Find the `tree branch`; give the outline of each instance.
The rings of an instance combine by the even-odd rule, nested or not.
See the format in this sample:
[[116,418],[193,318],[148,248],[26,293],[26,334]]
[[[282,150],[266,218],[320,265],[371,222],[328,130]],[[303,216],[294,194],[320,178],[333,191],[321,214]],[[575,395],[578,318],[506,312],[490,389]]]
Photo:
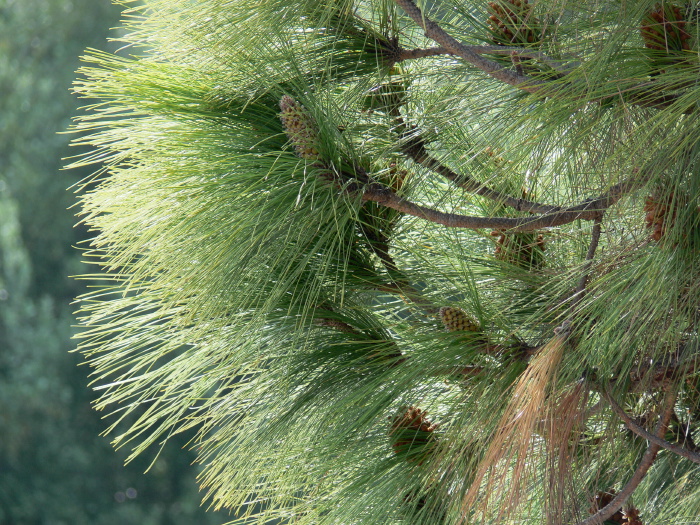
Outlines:
[[634,421],[614,399],[605,387],[600,393],[610,405],[613,411],[624,421],[627,428],[639,436],[693,462],[700,464],[700,455],[682,446],[677,445],[667,441],[649,432]]
[[561,210],[561,207],[538,203],[524,199],[518,199],[497,191],[485,185],[466,175],[462,175],[455,172],[430,155],[427,151],[422,137],[418,135],[410,138],[402,145],[401,150],[416,163],[441,175],[466,191],[471,192],[520,211],[540,214],[553,212]]
[[447,33],[436,23],[425,16],[412,0],[394,0],[418,26],[424,29],[426,37],[432,39],[450,53],[458,56],[494,78],[505,83],[531,93],[539,91],[546,83],[508,70],[496,62],[482,57],[468,46],[461,43]]
[[576,220],[594,220],[600,213],[614,204],[624,195],[636,187],[640,183],[629,180],[613,186],[606,193],[595,199],[590,199],[580,204],[557,211],[535,217],[515,218],[498,217],[488,218],[446,213],[419,205],[400,197],[389,188],[377,183],[367,184],[364,188],[362,197],[363,201],[372,201],[404,213],[445,226],[472,229],[498,229],[516,233],[558,226],[570,223]]
[[[519,47],[492,45],[466,45],[463,47],[478,55],[490,54],[495,55],[513,56],[538,60],[546,64],[565,76],[572,69],[567,67],[561,62],[553,59],[545,54],[535,50]],[[455,55],[442,46],[437,47],[409,49],[400,48],[396,51],[394,61],[397,63],[406,60],[446,55]]]
[[[585,520],[578,522],[577,525],[603,525],[603,523],[621,509],[624,504],[636,489],[646,475],[653,463],[658,452],[662,448],[656,443],[651,443],[645,452],[637,468],[628,482],[617,494],[610,503]],[[676,395],[669,393],[666,397],[666,402],[655,431],[656,436],[660,437],[664,435],[675,403]]]

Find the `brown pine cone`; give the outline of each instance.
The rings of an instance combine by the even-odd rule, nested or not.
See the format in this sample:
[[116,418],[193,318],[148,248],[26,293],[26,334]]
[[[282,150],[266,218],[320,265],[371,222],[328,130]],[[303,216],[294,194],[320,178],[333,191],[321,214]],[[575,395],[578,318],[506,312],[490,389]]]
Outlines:
[[639,511],[635,507],[631,506],[624,511],[625,525],[643,525],[643,523],[639,516]]
[[529,4],[527,0],[499,0],[488,4],[491,15],[488,19],[489,27],[492,33],[492,39],[494,43],[500,45],[519,44],[526,45],[541,41],[541,36],[537,29],[541,24],[533,15],[533,6]]
[[430,451],[435,439],[432,434],[437,427],[437,425],[430,422],[427,418],[428,413],[414,406],[402,408],[402,412],[393,418],[388,418],[391,422],[389,434],[392,440],[391,446],[396,454],[407,454],[406,460],[409,462],[416,462],[420,465]]
[[[607,491],[601,491],[596,494],[592,500],[592,504],[589,510],[589,514],[594,514],[609,504],[615,497],[615,489],[610,489]],[[626,524],[625,518],[622,511],[620,509],[606,521],[622,525]]]
[[677,212],[677,205],[672,192],[667,198],[662,200],[654,196],[649,196],[645,199],[644,210],[646,212],[645,219],[645,223],[647,228],[652,230],[651,239],[657,241],[661,240],[675,220]]
[[640,32],[645,44],[648,49],[664,51],[676,51],[689,50],[691,35],[685,29],[686,24],[681,7],[677,5],[668,3],[658,4],[643,18]]

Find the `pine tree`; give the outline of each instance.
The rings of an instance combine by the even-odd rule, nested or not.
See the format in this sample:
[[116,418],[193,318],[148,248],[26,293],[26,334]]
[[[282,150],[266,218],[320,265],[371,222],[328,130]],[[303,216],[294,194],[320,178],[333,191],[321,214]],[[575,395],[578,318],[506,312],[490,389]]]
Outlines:
[[237,523],[352,524],[580,523],[700,523],[700,423],[700,350],[698,346],[700,291],[700,106],[697,5],[688,1],[452,0],[148,0],[125,11],[126,51],[114,56],[90,49],[76,93],[98,101],[76,125],[94,151],[73,164],[100,163],[99,171],[79,187],[82,221],[96,233],[85,255],[100,269],[89,277],[102,283],[81,299],[81,350],[89,360],[102,396],[96,408],[112,410],[116,444],[139,454],[176,433],[195,430],[192,442],[205,469],[200,481],[211,506],[239,511]]

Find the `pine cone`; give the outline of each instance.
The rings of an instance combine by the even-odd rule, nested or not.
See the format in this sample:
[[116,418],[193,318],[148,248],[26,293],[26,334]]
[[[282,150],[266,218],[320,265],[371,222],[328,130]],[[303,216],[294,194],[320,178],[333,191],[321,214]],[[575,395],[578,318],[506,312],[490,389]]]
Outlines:
[[412,406],[410,407],[404,407],[402,413],[393,418],[390,418],[391,423],[389,435],[392,439],[392,447],[397,454],[407,454],[406,460],[409,462],[416,462],[420,465],[428,454],[435,439],[432,434],[438,425],[432,423],[426,418],[427,412],[423,411],[419,408]]
[[308,114],[307,110],[290,96],[284,95],[279,103],[281,111],[280,118],[285,132],[299,157],[312,161],[316,161],[320,159],[319,152],[317,148],[318,140],[318,133],[316,124],[312,116]]
[[[596,494],[592,500],[592,504],[589,510],[589,514],[594,514],[609,504],[615,497],[615,489],[610,489],[607,491],[601,491]],[[618,510],[615,514],[606,521],[606,523],[610,522],[622,525],[626,524],[625,518],[621,510]]]
[[678,52],[684,50],[690,50],[690,43],[691,35],[685,29],[686,23],[682,9],[677,5],[666,3],[662,5],[658,4],[643,18],[640,31],[646,47],[649,49],[670,52]]
[[643,523],[639,516],[639,511],[635,507],[631,506],[624,511],[624,516],[625,522],[624,520],[625,525],[643,525]]
[[544,258],[543,253],[546,247],[543,236],[532,232],[507,234],[502,231],[498,230],[491,232],[491,236],[497,237],[494,255],[497,259],[519,266],[526,269],[539,268],[544,267]]
[[525,45],[539,42],[543,39],[538,29],[541,24],[533,15],[533,6],[529,4],[527,0],[500,0],[488,4],[491,15],[488,20],[493,42],[499,45],[509,45],[516,44]]
[[476,332],[480,330],[479,325],[461,309],[454,307],[449,307],[441,307],[439,311],[440,318],[446,330],[450,332],[467,331]]
[[675,221],[677,210],[677,203],[674,199],[673,192],[668,197],[663,200],[653,196],[648,196],[645,200],[644,211],[646,212],[645,219],[646,228],[652,229],[651,239],[655,241],[661,240]]
[[390,433],[393,434],[401,430],[411,430],[427,432],[432,432],[437,426],[433,424],[426,418],[427,412],[420,409],[414,406],[404,407],[404,412],[393,418]]

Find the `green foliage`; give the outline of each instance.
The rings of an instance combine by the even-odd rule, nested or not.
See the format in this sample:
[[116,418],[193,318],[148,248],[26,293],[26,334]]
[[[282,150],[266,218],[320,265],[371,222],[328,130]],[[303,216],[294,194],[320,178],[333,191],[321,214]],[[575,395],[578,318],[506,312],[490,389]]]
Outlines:
[[[76,93],[97,100],[74,128],[88,134],[75,142],[93,148],[71,166],[100,165],[79,194],[83,222],[96,233],[87,252],[103,285],[82,296],[80,349],[89,359],[103,393],[96,407],[112,411],[117,446],[130,445],[134,456],[178,433],[197,430],[192,443],[206,469],[200,479],[214,508],[237,509],[245,514],[235,523],[372,523],[583,522],[612,489],[621,494],[590,520],[640,516],[643,523],[698,522],[697,433],[700,176],[697,10],[691,2],[629,2],[501,0],[497,2],[381,0],[147,1],[124,20],[130,57],[89,50]],[[663,451],[645,443],[644,429],[665,438]],[[614,400],[638,422],[622,424]],[[656,45],[665,34],[670,47]]]

